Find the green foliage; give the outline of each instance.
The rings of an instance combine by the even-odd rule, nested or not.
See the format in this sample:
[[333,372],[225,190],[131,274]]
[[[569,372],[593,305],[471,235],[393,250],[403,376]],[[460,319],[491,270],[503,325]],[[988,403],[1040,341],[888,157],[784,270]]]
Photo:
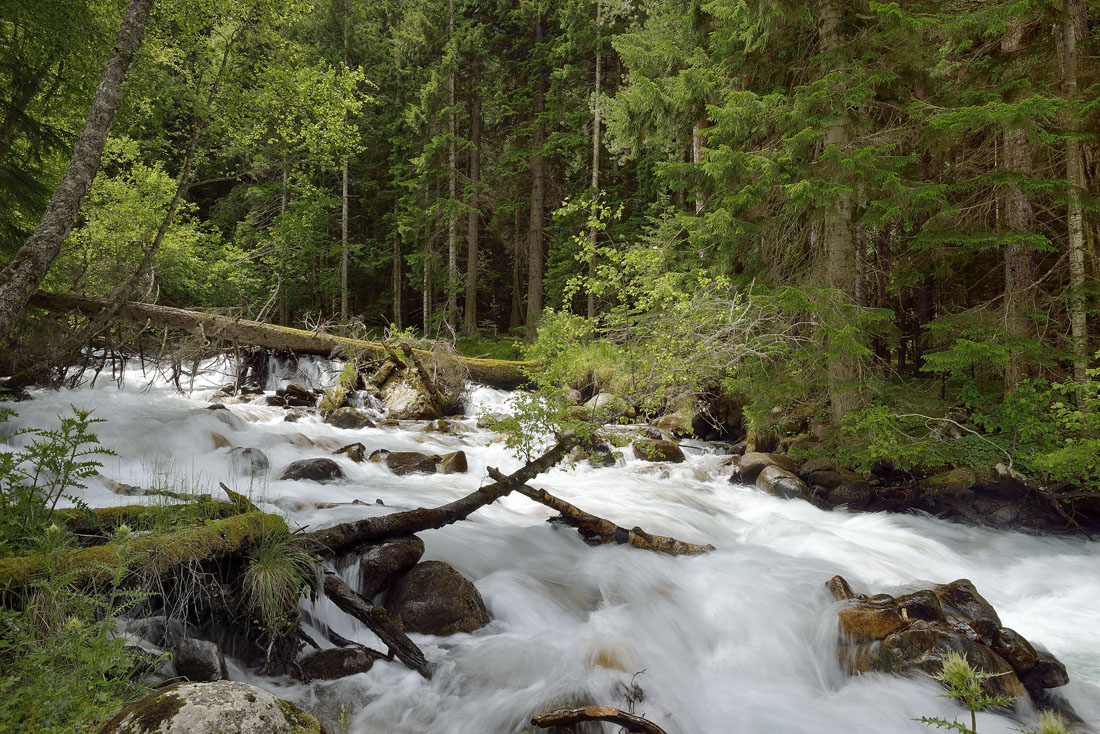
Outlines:
[[[59,417],[60,425],[55,429],[26,428],[15,431],[11,437],[26,441],[25,445],[13,451],[0,451],[0,556],[19,555],[34,550],[49,527],[58,501],[70,490],[83,487],[82,480],[94,475],[102,465],[94,457],[114,454],[101,446],[96,435],[90,431],[90,426],[103,421],[91,417],[91,412],[74,407],[72,416]],[[0,424],[16,415],[10,410],[0,408]]]
[[964,734],[976,734],[976,712],[1011,706],[1016,699],[1011,698],[988,696],[982,692],[981,687],[983,681],[1003,675],[977,671],[970,665],[965,656],[955,652],[949,652],[943,659],[941,672],[932,676],[946,688],[944,696],[957,702],[971,712],[971,723],[969,727],[957,720],[948,721],[938,717],[921,717],[918,721],[940,728],[945,728]]
[[297,601],[305,591],[316,588],[317,569],[314,557],[287,529],[284,523],[277,523],[262,532],[250,553],[247,567],[242,577],[242,590],[243,602],[252,621],[267,634],[280,635],[294,628],[298,618]]

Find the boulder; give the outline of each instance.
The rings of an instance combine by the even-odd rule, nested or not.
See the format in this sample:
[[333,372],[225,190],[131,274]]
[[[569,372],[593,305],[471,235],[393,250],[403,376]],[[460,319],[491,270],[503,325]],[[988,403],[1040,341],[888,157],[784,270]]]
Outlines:
[[591,442],[584,446],[573,450],[569,457],[569,461],[573,463],[587,462],[590,466],[598,468],[615,466],[617,462],[614,450],[608,441],[594,438]]
[[217,432],[211,432],[211,438],[215,449],[226,448],[231,448],[233,445],[231,441],[222,434]]
[[336,450],[334,454],[346,456],[356,463],[361,463],[366,460],[366,448],[361,442],[356,442],[342,447]]
[[575,389],[570,389],[564,396],[565,401],[572,405],[580,405],[583,401],[583,397],[580,391]]
[[661,461],[679,463],[685,461],[685,455],[678,445],[673,441],[661,439],[646,439],[635,441],[633,445],[633,452],[636,458],[648,461]]
[[1065,666],[1050,653],[1046,651],[1038,651],[1036,662],[1022,677],[1024,686],[1030,690],[1055,688],[1067,684],[1069,679]]
[[299,384],[290,384],[284,388],[280,388],[276,390],[275,396],[282,399],[284,405],[291,407],[314,407],[317,402],[317,396],[311,391]]
[[681,437],[694,435],[692,423],[688,418],[684,411],[676,411],[676,412],[664,415],[652,421],[651,425],[665,434],[677,437]]
[[[1020,634],[1009,628],[1001,628],[994,633],[992,644],[993,650],[1008,662],[1018,674],[1022,675],[1027,673],[1033,669],[1038,661],[1038,654],[1034,647]],[[1063,685],[1063,682],[1056,685]],[[1035,686],[1026,686],[1030,688]]]
[[991,640],[996,630],[1001,627],[1001,621],[993,606],[979,594],[972,582],[967,579],[959,579],[948,584],[936,585],[932,590],[946,611],[970,621],[970,625],[981,635]]
[[625,407],[622,399],[613,393],[601,392],[584,403],[584,407],[590,411],[597,410],[609,410],[620,411]]
[[866,482],[847,482],[828,490],[828,504],[833,507],[846,506],[855,510],[862,509],[869,505],[874,497],[874,489]]
[[180,637],[173,646],[173,661],[178,675],[195,682],[205,682],[227,680],[229,676],[222,651],[215,643],[188,637]]
[[758,488],[776,497],[794,499],[806,499],[809,495],[809,490],[805,483],[793,473],[772,464],[764,468],[757,477],[755,483]]
[[776,466],[788,472],[797,473],[799,467],[797,461],[783,454],[755,452],[749,452],[742,455],[738,464],[738,471],[743,482],[754,482],[758,475],[768,466]]
[[408,375],[398,379],[390,379],[382,389],[382,397],[383,405],[387,412],[388,417],[397,420],[433,420],[441,417],[442,411],[440,407],[424,389],[416,379]]
[[375,658],[362,647],[348,647],[346,648],[334,648],[316,651],[307,655],[297,662],[304,682],[314,680],[331,680],[369,671],[373,664]]
[[371,419],[364,413],[354,408],[348,407],[342,407],[335,410],[325,418],[325,423],[341,429],[357,430],[364,428],[371,428],[375,425]]
[[470,432],[465,426],[456,422],[444,419],[438,419],[430,422],[420,430],[421,432],[428,433],[438,433],[447,435],[464,434]]
[[842,608],[837,613],[842,633],[850,640],[858,641],[869,640],[879,640],[906,627],[907,623],[898,609],[891,606],[881,606],[860,605]]
[[474,585],[448,564],[438,561],[428,561],[416,565],[411,571],[396,582],[387,595],[385,606],[407,632],[438,635],[448,635],[460,632],[471,632],[486,625],[490,620],[482,598]]
[[285,468],[278,479],[285,480],[306,480],[320,482],[334,481],[343,478],[343,473],[336,461],[326,458],[315,458],[296,461]]
[[209,683],[184,682],[154,691],[138,701],[125,707],[100,730],[100,734],[323,734],[324,730],[316,719],[289,702],[281,700],[261,689],[243,682],[223,680]]
[[439,457],[434,457],[439,459],[439,472],[443,474],[463,473],[467,472],[468,468],[467,458],[463,450],[446,454]]
[[261,450],[256,448],[236,447],[229,450],[229,458],[231,470],[236,474],[245,475],[261,474],[267,471],[270,465],[269,459]]
[[365,598],[370,599],[391,586],[399,578],[415,567],[424,553],[424,542],[416,536],[405,536],[390,539],[380,543],[362,545],[355,551],[360,555],[359,570],[360,585],[358,591]]
[[435,457],[418,452],[392,452],[381,448],[370,455],[369,460],[375,463],[384,463],[394,474],[403,475],[418,473],[434,474],[437,470]]

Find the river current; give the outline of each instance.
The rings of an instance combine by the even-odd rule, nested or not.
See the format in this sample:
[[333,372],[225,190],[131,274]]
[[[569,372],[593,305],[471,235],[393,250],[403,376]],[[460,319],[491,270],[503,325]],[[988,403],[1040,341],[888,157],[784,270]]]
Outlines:
[[[455,525],[423,533],[426,560],[446,560],[477,585],[494,621],[471,635],[412,636],[437,669],[430,682],[396,662],[377,662],[367,674],[305,685],[286,679],[262,678],[231,663],[231,677],[253,683],[318,714],[336,732],[402,734],[507,734],[530,730],[529,716],[557,706],[591,704],[630,708],[675,734],[769,734],[933,731],[914,719],[923,716],[964,717],[933,680],[872,675],[848,677],[836,662],[836,604],[823,585],[833,574],[843,574],[859,592],[892,592],[968,577],[998,611],[1004,624],[1054,653],[1066,666],[1072,682],[1060,691],[1086,721],[1100,722],[1100,544],[1077,538],[1055,538],[976,528],[923,516],[826,512],[801,501],[776,499],[751,486],[731,484],[718,446],[687,441],[683,465],[657,464],[635,459],[627,448],[617,467],[553,470],[531,482],[590,512],[626,526],[718,547],[703,557],[670,557],[622,546],[588,547],[573,530],[547,525],[551,510],[518,495],[508,496]],[[351,431],[324,425],[315,415],[285,423],[286,410],[256,402],[228,404],[228,411],[206,411],[219,385],[231,381],[211,366],[187,395],[131,366],[122,388],[104,378],[76,390],[37,392],[8,426],[52,427],[71,405],[95,410],[98,436],[117,455],[105,458],[102,474],[124,483],[217,493],[222,480],[297,526],[313,529],[369,515],[450,502],[488,482],[486,466],[512,471],[521,465],[489,432],[476,428],[477,411],[506,412],[507,392],[473,388],[463,436],[421,432],[424,423]],[[356,440],[370,450],[466,451],[470,471],[464,474],[395,476],[383,466],[334,457],[348,478],[335,483],[277,480],[280,470],[294,460],[321,456]],[[312,626],[327,624],[343,635],[379,649],[374,635],[323,600],[305,604]],[[238,446],[259,448],[270,458],[270,471],[256,479],[235,474],[226,449],[213,448],[214,431]],[[317,360],[294,370],[281,363],[267,386],[308,381],[324,386],[341,366]],[[93,478],[79,496],[93,506],[132,503]],[[1003,715],[981,714],[977,725],[982,734],[1015,731],[1022,723]],[[316,510],[311,503],[343,503],[366,502]]]

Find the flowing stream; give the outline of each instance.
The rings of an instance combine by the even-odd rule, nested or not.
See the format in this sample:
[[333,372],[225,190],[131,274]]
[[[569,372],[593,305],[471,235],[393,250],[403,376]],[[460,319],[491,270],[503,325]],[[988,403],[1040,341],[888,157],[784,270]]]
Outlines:
[[[1064,661],[1072,682],[1060,691],[1086,721],[1100,722],[1100,544],[1077,538],[1053,538],[975,528],[922,516],[825,512],[803,502],[772,498],[754,487],[731,484],[717,446],[685,441],[686,463],[672,466],[636,460],[627,448],[617,467],[550,472],[531,482],[588,511],[627,526],[718,547],[706,557],[670,557],[626,547],[588,547],[573,530],[547,525],[550,510],[519,495],[508,496],[458,524],[422,534],[428,559],[445,560],[476,583],[490,610],[492,624],[472,634],[413,637],[437,668],[431,682],[395,662],[378,661],[367,674],[305,685],[286,679],[261,678],[231,663],[231,674],[300,704],[334,725],[334,732],[507,734],[529,730],[530,715],[562,705],[600,704],[626,709],[632,678],[634,709],[675,734],[875,732],[930,732],[916,717],[964,715],[931,680],[874,675],[847,677],[836,662],[836,606],[823,583],[839,572],[859,591],[888,592],[967,577],[997,609],[1004,623]],[[285,423],[286,410],[256,402],[229,404],[229,411],[206,411],[217,386],[230,380],[213,370],[199,376],[190,395],[182,396],[162,378],[147,389],[140,369],[130,368],[122,390],[102,376],[95,387],[37,393],[34,400],[13,406],[21,414],[11,425],[52,427],[71,405],[95,410],[101,442],[118,454],[105,459],[104,475],[128,484],[216,492],[219,480],[279,509],[291,524],[315,528],[382,512],[448,503],[487,482],[487,465],[511,472],[520,465],[490,433],[476,428],[476,412],[507,411],[508,394],[485,388],[473,389],[463,436],[420,432],[421,424],[351,431],[324,425],[314,414]],[[348,479],[330,484],[275,479],[294,460],[321,456],[356,440],[368,447],[441,453],[463,449],[470,460],[468,474],[395,476],[383,466],[335,457]],[[222,433],[236,446],[260,448],[272,462],[265,480],[234,475],[227,449],[213,449],[212,432]],[[322,599],[309,612],[312,625],[329,624],[341,634],[379,648],[372,634]],[[317,360],[295,370],[281,363],[268,385],[331,380],[341,366]],[[92,479],[80,496],[94,506],[133,503]],[[1022,724],[1002,715],[982,714],[977,725],[981,733],[1011,732]],[[356,501],[368,503],[318,510],[297,503]]]

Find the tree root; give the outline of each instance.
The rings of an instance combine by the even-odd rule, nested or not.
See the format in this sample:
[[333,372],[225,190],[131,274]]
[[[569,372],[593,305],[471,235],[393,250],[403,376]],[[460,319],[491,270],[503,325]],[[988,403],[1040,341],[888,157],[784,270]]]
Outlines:
[[640,734],[667,734],[664,729],[642,717],[613,708],[598,706],[585,706],[587,707],[557,709],[534,716],[531,720],[531,724],[539,728],[562,727],[589,721],[607,721],[623,727],[629,732]]
[[[560,513],[560,517],[552,518],[550,522],[556,522],[576,528],[587,543],[597,545],[610,543],[625,544],[642,549],[674,555],[699,555],[716,550],[713,545],[699,545],[669,537],[650,534],[638,527],[626,529],[608,520],[592,515],[545,491],[524,484],[515,488],[517,492]],[[508,479],[495,469],[489,468],[489,473],[492,478],[502,481]]]

